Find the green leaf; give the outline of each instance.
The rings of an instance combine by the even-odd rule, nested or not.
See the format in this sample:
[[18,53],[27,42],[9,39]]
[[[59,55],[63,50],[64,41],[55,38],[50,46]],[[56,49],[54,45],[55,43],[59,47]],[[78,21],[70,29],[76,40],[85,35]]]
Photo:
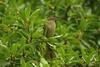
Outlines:
[[0,66],[4,66],[9,64],[9,63],[8,59],[10,55],[10,51],[9,48],[1,43],[0,46]]
[[30,17],[31,11],[31,5],[28,5],[25,9],[25,17],[28,18]]
[[21,66],[19,67],[26,67],[26,63],[24,59],[21,59],[20,62]]
[[40,67],[50,67],[48,63],[45,59],[46,58],[41,58],[40,61]]

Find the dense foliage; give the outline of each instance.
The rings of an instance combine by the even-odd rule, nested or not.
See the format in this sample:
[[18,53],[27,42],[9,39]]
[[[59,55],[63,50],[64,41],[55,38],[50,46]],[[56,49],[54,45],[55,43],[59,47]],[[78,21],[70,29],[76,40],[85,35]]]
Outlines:
[[[100,44],[100,7],[99,9],[100,0],[0,0],[0,67],[100,67],[100,48],[99,50]],[[43,30],[44,24],[48,23],[47,22],[47,18],[51,15],[56,16],[56,25],[57,23],[56,31],[54,36],[50,38],[47,38],[43,35],[44,29]],[[51,48],[52,48],[52,51],[56,56],[52,59],[47,58],[46,51],[46,45],[47,41],[49,43]]]

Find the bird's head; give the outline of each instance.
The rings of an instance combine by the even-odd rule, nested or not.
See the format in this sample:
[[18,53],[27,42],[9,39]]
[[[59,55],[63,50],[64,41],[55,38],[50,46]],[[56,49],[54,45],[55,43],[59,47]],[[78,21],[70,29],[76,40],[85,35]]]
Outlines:
[[52,20],[55,21],[56,19],[56,17],[52,16],[48,17],[48,20]]

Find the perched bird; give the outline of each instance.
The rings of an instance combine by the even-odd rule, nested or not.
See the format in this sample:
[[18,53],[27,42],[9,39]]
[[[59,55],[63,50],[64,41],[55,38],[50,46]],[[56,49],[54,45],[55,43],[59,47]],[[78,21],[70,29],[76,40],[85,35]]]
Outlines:
[[48,19],[48,21],[46,25],[45,24],[45,29],[44,33],[45,31],[45,36],[48,38],[53,36],[55,32],[56,27],[56,23],[55,22],[56,18],[54,16],[50,16]]
[[[48,20],[46,26],[45,24],[45,28],[44,32],[46,37],[48,38],[53,36],[55,32],[56,26],[56,22],[55,24],[56,18],[54,16],[50,16],[49,18],[48,16]],[[51,59],[55,57],[56,56],[54,50],[52,46],[51,47],[49,43],[46,43],[46,57],[49,59]]]

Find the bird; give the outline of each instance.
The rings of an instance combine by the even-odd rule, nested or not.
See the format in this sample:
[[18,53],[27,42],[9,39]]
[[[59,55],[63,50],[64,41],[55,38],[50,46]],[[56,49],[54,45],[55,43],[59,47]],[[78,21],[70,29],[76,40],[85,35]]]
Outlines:
[[[44,29],[45,35],[48,39],[49,38],[53,36],[54,36],[56,28],[56,17],[52,16],[49,16],[48,19],[47,24],[45,26],[45,31]],[[55,53],[53,47],[49,45],[51,44],[47,42],[46,43],[46,57],[49,59],[51,59],[55,57]]]
[[44,33],[45,31],[45,36],[48,38],[53,36],[55,32],[56,26],[56,18],[54,16],[50,16],[49,18],[48,16],[48,20],[46,26],[45,24],[45,28],[44,31],[45,29]]

